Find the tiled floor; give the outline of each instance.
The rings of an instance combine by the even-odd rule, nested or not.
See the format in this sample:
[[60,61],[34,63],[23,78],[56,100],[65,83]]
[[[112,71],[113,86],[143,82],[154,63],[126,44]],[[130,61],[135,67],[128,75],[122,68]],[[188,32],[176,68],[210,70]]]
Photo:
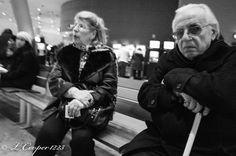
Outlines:
[[[26,156],[33,155],[26,151],[16,151],[12,150],[12,151],[1,150],[4,144],[2,140],[12,140],[8,143],[12,145],[16,144],[15,142],[19,141],[22,142],[30,142],[33,144],[35,138],[42,124],[41,118],[40,114],[42,114],[40,110],[34,108],[33,111],[33,127],[31,128],[26,129],[26,131],[24,129],[21,131],[18,126],[14,127],[14,122],[15,124],[18,120],[19,114],[19,105],[17,97],[14,96],[14,94],[3,94],[0,90],[0,114],[4,120],[0,120],[0,156]],[[117,152],[98,142],[96,142],[96,148],[95,146],[96,155],[99,156],[116,156],[120,155]],[[66,148],[66,150],[60,152],[59,156],[70,156],[68,155],[69,151],[69,148]],[[30,139],[27,137],[23,137],[24,138],[22,141],[21,136],[22,138],[24,132],[23,131],[30,133],[33,137]],[[65,139],[62,144],[68,144],[69,140]],[[12,125],[8,126],[11,121]],[[27,140],[23,140],[27,138],[29,139]],[[16,133],[13,132],[18,132]]]

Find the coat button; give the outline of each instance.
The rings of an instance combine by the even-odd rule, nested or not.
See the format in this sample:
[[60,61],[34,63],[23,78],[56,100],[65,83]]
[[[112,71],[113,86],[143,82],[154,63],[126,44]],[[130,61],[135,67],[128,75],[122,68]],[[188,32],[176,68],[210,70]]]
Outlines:
[[179,89],[183,86],[179,83],[180,84],[177,84],[176,88]]
[[152,106],[155,102],[154,98],[152,101],[151,99],[151,104]]

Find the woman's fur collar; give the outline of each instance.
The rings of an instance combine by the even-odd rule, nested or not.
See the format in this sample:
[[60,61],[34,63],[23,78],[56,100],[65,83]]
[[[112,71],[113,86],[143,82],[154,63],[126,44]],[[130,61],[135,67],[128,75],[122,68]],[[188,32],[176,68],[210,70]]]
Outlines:
[[[111,49],[105,48],[99,48],[101,49],[96,49],[92,51],[86,63],[83,71],[81,75],[81,77],[87,76],[97,71],[101,68],[105,66],[111,62],[115,60],[115,56],[112,51]],[[64,47],[58,54],[58,60],[60,64],[63,64],[69,67],[70,68],[77,68],[78,70],[80,59],[80,55],[82,51],[77,49],[71,45]],[[73,69],[68,69],[73,71],[75,70]]]

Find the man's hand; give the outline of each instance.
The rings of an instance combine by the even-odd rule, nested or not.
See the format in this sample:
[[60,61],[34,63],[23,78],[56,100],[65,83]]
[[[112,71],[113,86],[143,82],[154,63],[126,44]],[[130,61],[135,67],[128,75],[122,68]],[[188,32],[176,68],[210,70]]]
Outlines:
[[[202,111],[203,116],[205,116],[209,114],[210,110],[208,107],[204,107],[198,103],[195,99],[188,95],[184,93],[179,93],[179,95],[183,97],[184,101],[184,102],[183,106],[195,113],[197,113],[201,111]],[[203,108],[203,112],[202,110]]]

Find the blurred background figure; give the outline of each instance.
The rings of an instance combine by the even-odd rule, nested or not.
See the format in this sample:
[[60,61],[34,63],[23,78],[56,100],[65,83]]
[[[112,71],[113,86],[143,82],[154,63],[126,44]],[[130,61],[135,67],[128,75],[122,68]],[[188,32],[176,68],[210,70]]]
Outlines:
[[141,80],[142,78],[141,74],[143,69],[143,64],[144,58],[142,53],[142,49],[140,48],[138,48],[133,55],[131,60],[131,64],[133,77],[134,79],[138,79]]
[[122,43],[122,47],[119,49],[118,58],[117,56],[118,62],[118,72],[120,77],[127,77],[126,74],[126,69],[130,60],[130,53],[128,49],[124,43]]
[[[7,50],[9,49],[8,45],[9,46],[13,47],[10,49],[13,50],[12,48],[15,47],[11,45],[14,45],[15,36],[13,35],[12,30],[7,28],[8,29],[3,30],[2,34],[1,32],[0,41],[0,62],[2,65],[5,61],[7,56]],[[10,45],[9,44],[10,42]],[[14,44],[11,44],[12,43]]]
[[15,44],[13,41],[15,40],[9,40],[9,46],[8,44],[9,51],[12,49],[14,50],[12,52],[7,52],[9,56],[8,61],[7,66],[3,66],[9,71],[7,73],[1,74],[0,87],[13,87],[25,89],[31,89],[32,86],[35,80],[39,70],[39,65],[36,57],[35,54],[34,48],[32,46],[32,37],[26,32],[19,32],[16,36],[16,40]]

